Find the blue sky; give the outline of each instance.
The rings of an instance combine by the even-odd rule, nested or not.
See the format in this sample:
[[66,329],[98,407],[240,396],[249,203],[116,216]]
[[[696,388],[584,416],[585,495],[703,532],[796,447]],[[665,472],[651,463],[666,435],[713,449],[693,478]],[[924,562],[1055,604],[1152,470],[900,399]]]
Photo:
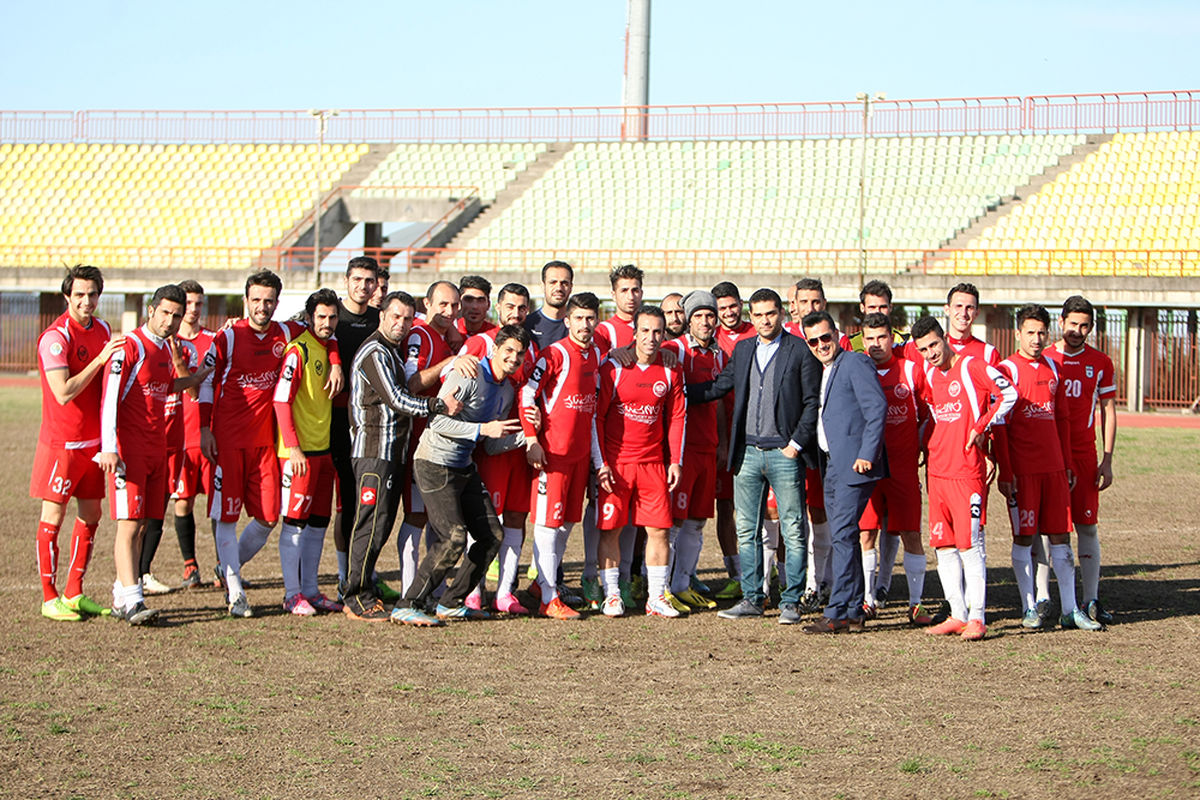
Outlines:
[[[537,0],[434,2],[279,2],[267,1],[156,2],[109,0],[20,3],[9,0],[4,13],[9,37],[0,53],[0,109],[263,109],[617,105],[621,97],[625,0]],[[1196,88],[1195,42],[1200,33],[1200,4],[1181,2],[1032,2],[877,2],[825,3],[758,1],[654,0],[651,33],[651,104],[847,100],[863,89],[898,98],[1049,94]]]

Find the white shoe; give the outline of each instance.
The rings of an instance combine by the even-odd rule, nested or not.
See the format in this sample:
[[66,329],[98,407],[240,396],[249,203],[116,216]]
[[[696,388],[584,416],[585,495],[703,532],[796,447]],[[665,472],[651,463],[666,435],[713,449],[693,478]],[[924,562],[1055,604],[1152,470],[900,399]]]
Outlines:
[[621,598],[619,595],[610,595],[605,598],[601,610],[604,615],[610,617],[618,617],[623,616],[625,612],[625,608]]
[[143,594],[148,595],[161,595],[173,592],[175,587],[169,586],[161,582],[151,573],[147,573],[142,576],[142,584]]
[[676,618],[680,616],[680,613],[665,595],[660,595],[655,597],[649,597],[646,602],[645,613],[648,616],[657,616],[669,618]]

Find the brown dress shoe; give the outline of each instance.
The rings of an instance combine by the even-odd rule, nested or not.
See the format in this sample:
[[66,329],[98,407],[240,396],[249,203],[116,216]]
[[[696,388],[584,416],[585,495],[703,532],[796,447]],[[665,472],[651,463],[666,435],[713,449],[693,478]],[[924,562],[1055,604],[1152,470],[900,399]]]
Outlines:
[[821,619],[803,628],[803,632],[807,634],[834,634],[846,632],[848,629],[848,622],[845,620],[837,620],[826,617],[822,617]]

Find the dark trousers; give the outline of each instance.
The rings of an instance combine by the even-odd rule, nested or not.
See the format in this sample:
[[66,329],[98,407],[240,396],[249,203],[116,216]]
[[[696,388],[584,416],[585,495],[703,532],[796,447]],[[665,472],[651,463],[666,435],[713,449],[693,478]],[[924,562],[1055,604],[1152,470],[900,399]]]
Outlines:
[[352,460],[355,477],[354,498],[357,513],[348,548],[349,557],[347,583],[344,593],[344,601],[353,611],[360,613],[372,607],[377,599],[372,578],[380,551],[389,537],[396,518],[402,492],[400,478],[403,465],[399,462],[368,458],[356,458]]
[[335,406],[331,410],[330,443],[330,452],[336,475],[337,489],[341,507],[341,511],[334,528],[334,542],[336,550],[348,553],[350,536],[355,524],[357,496],[355,491],[356,479],[351,456],[352,444],[349,428],[348,409]]
[[[418,458],[414,463],[414,477],[425,504],[432,540],[419,564],[416,576],[401,604],[419,608],[448,575],[452,573],[449,586],[441,597],[440,604],[447,607],[458,607],[483,577],[489,564],[496,555],[503,535],[502,528],[490,498],[474,465],[463,468],[448,467]],[[468,533],[474,539],[473,544],[467,549]],[[458,565],[465,549],[468,558]]]
[[875,486],[875,480],[850,486],[833,479],[827,473],[824,484],[826,512],[831,531],[832,545],[832,585],[830,599],[823,615],[831,619],[860,619],[863,615],[862,605],[865,589],[861,552],[859,520]]

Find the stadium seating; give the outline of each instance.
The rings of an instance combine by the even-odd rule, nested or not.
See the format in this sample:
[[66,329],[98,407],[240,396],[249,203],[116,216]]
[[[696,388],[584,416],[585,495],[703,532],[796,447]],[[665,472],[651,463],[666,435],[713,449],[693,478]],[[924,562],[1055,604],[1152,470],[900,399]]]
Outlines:
[[[981,270],[985,263],[992,274],[1031,271],[1048,261],[1052,269],[1078,274],[1081,263],[1085,274],[1135,274],[1168,275],[1194,274],[1200,266],[1200,233],[1196,227],[1200,202],[1200,132],[1159,132],[1140,134],[1118,134],[974,239],[968,247],[994,251],[986,254],[957,253],[960,270]],[[1153,255],[1145,251],[1177,251]],[[1080,250],[1105,251],[1084,255]],[[1005,249],[1025,252],[995,253]]]
[[[383,186],[477,187],[480,198],[484,203],[491,203],[502,189],[528,167],[546,147],[546,143],[443,143],[439,144],[403,144],[396,146],[363,182],[363,187],[381,187],[356,189],[351,192],[352,197],[388,196],[394,193]],[[437,197],[448,193],[442,189],[430,188],[403,192],[407,195]]]
[[[162,254],[170,250],[197,267],[244,267],[312,208],[319,146],[278,144],[133,145],[113,144],[22,144],[0,143],[0,261],[7,266],[52,266],[81,260],[113,267],[136,267],[144,261],[162,261]],[[331,187],[368,149],[366,145],[325,145],[323,191]]]

